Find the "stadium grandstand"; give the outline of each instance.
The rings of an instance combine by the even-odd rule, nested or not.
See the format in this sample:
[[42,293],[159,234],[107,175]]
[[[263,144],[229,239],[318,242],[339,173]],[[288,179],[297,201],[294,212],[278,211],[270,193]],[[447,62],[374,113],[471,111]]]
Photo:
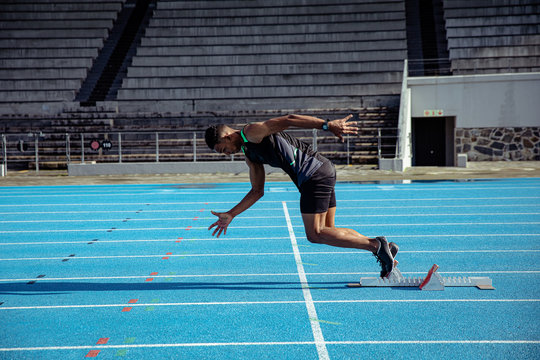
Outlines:
[[[300,131],[296,133],[338,164],[361,164],[373,167],[382,166],[385,159],[393,161],[391,167],[410,150],[411,165],[457,166],[459,155],[465,154],[469,160],[540,160],[540,118],[532,119],[513,98],[524,92],[538,99],[540,60],[540,0],[108,0],[0,0],[0,132],[2,136],[2,156],[4,169],[67,168],[68,164],[170,162],[193,163],[232,160],[207,150],[202,135],[208,125],[222,123],[241,125],[289,113],[298,113],[333,119],[352,113],[361,124],[361,132],[342,143],[320,131]],[[454,109],[437,99],[431,103],[416,102],[426,98],[419,89],[426,89],[432,94],[453,84],[485,83],[486,79],[502,84],[501,101],[515,121],[463,115],[463,100]],[[434,149],[424,146],[426,137],[440,147]]]

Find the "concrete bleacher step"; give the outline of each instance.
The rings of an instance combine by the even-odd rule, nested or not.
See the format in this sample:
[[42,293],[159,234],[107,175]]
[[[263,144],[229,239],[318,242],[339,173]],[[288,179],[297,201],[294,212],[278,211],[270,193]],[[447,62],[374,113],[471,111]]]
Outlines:
[[82,81],[81,79],[53,79],[31,80],[4,80],[0,79],[0,89],[4,89],[7,88],[15,90],[30,90],[38,88],[42,90],[53,90],[68,89],[72,89],[76,88],[80,86]]
[[4,21],[0,22],[0,29],[21,30],[50,29],[60,29],[58,28],[67,29],[111,29],[113,24],[112,19],[84,20],[76,19],[78,20],[41,20],[25,21],[21,20],[13,21]]
[[540,24],[530,24],[528,25],[507,25],[495,27],[484,27],[462,28],[451,28],[447,29],[448,35],[450,37],[477,37],[492,36],[496,34],[499,36],[504,35],[525,35],[523,34],[537,35],[540,31]]
[[10,39],[4,39],[0,38],[0,49],[39,48],[49,49],[54,48],[70,48],[74,49],[83,48],[94,48],[98,49],[102,47],[103,43],[103,39],[99,38],[87,38],[83,37],[81,38],[62,39],[60,42],[58,39]]
[[225,68],[219,65],[204,66],[204,67],[193,65],[194,66],[140,67],[131,66],[128,70],[128,78],[147,77],[152,78],[167,77],[165,78],[188,76],[218,76],[222,75],[235,76],[260,75],[309,74],[326,74],[350,72],[351,73],[380,73],[402,71],[403,61],[386,61],[358,63],[314,63],[292,64],[272,64],[250,65],[229,65]]
[[528,25],[537,25],[540,21],[540,14],[524,14],[522,15],[512,15],[501,17],[490,17],[486,16],[476,17],[465,17],[457,19],[453,18],[446,18],[446,25],[448,28],[461,27],[482,27],[491,26]]
[[2,10],[6,12],[53,12],[57,11],[61,12],[64,11],[68,12],[77,11],[109,11],[116,12],[121,10],[123,1],[113,1],[115,0],[87,2],[79,1],[65,1],[65,2],[54,0],[49,2],[42,1],[20,2],[8,2],[4,1],[0,3]]
[[454,49],[467,48],[497,47],[502,46],[521,46],[540,45],[540,35],[512,35],[510,36],[487,37],[477,38],[453,38],[448,40],[449,47]]
[[407,54],[405,49],[397,50],[378,50],[367,52],[343,51],[339,52],[285,53],[280,53],[253,55],[249,54],[243,55],[216,55],[212,56],[206,55],[180,56],[138,56],[133,59],[132,66],[150,67],[169,66],[189,66],[196,65],[201,66],[224,65],[230,65],[277,64],[312,63],[320,63],[353,62],[362,62],[396,60],[400,60]]
[[24,48],[19,48],[17,49],[11,49],[8,51],[2,51],[0,54],[0,59],[30,59],[53,58],[57,59],[62,58],[95,58],[98,53],[98,48]]
[[327,85],[317,86],[310,85],[306,86],[295,85],[287,86],[258,86],[199,88],[147,89],[120,89],[118,93],[118,100],[164,100],[187,99],[225,99],[278,98],[301,97],[310,94],[316,94],[322,97],[342,97],[348,94],[389,94],[388,86],[381,84],[343,85]]
[[182,17],[170,17],[169,11],[160,10],[156,10],[149,24],[150,28],[181,28],[199,26],[213,26],[218,27],[227,26],[266,25],[274,25],[295,24],[300,22],[312,24],[332,22],[334,23],[343,22],[347,23],[356,22],[372,22],[404,20],[402,12],[389,12],[381,14],[371,13],[351,13],[334,11],[330,12],[309,14],[301,14],[300,20],[298,15],[290,13],[288,8],[287,14],[279,17],[273,16],[232,16],[228,17],[223,14],[218,17],[208,17],[209,14],[205,12],[204,17],[195,17],[187,11]]
[[[59,68],[54,69],[18,69],[17,71],[13,71],[13,69],[0,69],[0,79],[6,80],[13,79],[33,79],[37,80],[56,79],[62,79],[66,80],[71,79],[83,79],[86,75],[87,70],[82,68],[69,69]],[[9,89],[1,89],[8,91]]]
[[22,102],[51,101],[58,101],[73,100],[75,96],[75,91],[71,90],[33,90],[29,91],[19,90],[7,90],[9,91],[0,90],[0,103]]
[[75,68],[82,68],[89,69],[92,65],[92,59],[84,58],[42,58],[40,59],[17,59],[17,61],[13,61],[13,59],[0,59],[0,68],[7,69],[40,69],[42,68],[51,69],[60,68],[58,69]]
[[301,85],[322,85],[331,84],[335,85],[360,84],[370,84],[374,81],[378,81],[381,83],[400,83],[402,78],[402,73],[398,72],[390,72],[377,77],[372,74],[364,73],[300,74],[262,75],[230,76],[197,76],[167,77],[162,79],[149,77],[145,78],[129,78],[124,81],[123,86],[124,89],[140,89],[195,88],[204,87],[208,88],[221,87],[240,87],[247,83],[251,86],[283,86],[292,85],[296,86]]
[[511,57],[520,58],[518,57],[540,56],[540,44],[538,45],[507,46],[503,46],[480,48],[474,48],[454,49],[452,53],[453,58],[461,59],[476,58],[496,58]]
[[[265,0],[250,0],[252,1],[234,0],[219,1],[209,0],[161,0],[159,3],[159,9],[213,9],[217,8],[221,10],[228,8],[252,8],[271,7],[298,6],[299,1],[279,0],[275,0],[270,3]],[[393,3],[400,3],[402,0],[362,0],[359,5],[369,6],[383,3],[387,6]],[[330,0],[310,0],[309,3],[310,7],[316,7],[320,6],[327,7],[332,7],[333,2]],[[339,4],[339,6],[344,6],[343,4]],[[345,2],[345,4],[351,4],[346,2]]]
[[0,8],[4,11],[0,11],[0,21],[26,21],[28,20],[45,21],[62,19],[69,20],[114,20],[116,16],[115,12],[107,11],[51,11],[35,12],[31,11],[27,12],[23,11],[17,12],[7,12],[3,6]]
[[149,37],[144,37],[141,41],[141,46],[149,46],[153,47],[162,46],[186,46],[225,45],[281,44],[333,42],[340,41],[348,42],[355,41],[365,42],[372,41],[377,45],[377,41],[386,40],[398,40],[405,41],[406,37],[402,30],[389,30],[382,32],[362,32],[324,33],[300,34],[245,34],[241,36],[188,36],[176,37],[168,36],[167,32],[160,33],[159,36]]
[[[309,24],[295,24],[293,25],[285,24],[277,26],[273,25],[230,26],[221,26],[223,27],[209,26],[185,27],[181,28],[177,27],[167,28],[167,36],[173,37],[186,36],[241,36],[251,34],[265,35],[266,34],[275,35],[307,33],[311,34],[322,33],[335,33],[355,31],[359,32],[386,31],[399,30],[404,27],[404,20],[389,22],[352,22]],[[146,36],[151,37],[158,37],[164,31],[160,28],[149,27],[146,32]]]
[[498,69],[505,70],[519,68],[536,68],[540,67],[540,63],[538,58],[528,56],[526,57],[510,57],[488,58],[462,59],[453,59],[452,63],[452,67],[457,70],[468,70],[475,69],[479,71],[486,70],[491,70]]
[[295,1],[280,1],[269,1],[201,1],[195,2],[175,1],[171,2],[165,1],[159,1],[156,12],[158,17],[180,18],[187,17],[241,17],[257,15],[276,16],[345,13],[372,13],[380,11],[389,12],[400,12],[402,9],[402,0],[392,0],[370,1],[353,3],[346,1],[334,2],[326,0],[318,2],[310,1],[308,6],[305,2]]
[[508,4],[508,6],[497,6],[491,7],[488,1],[481,4],[477,2],[470,2],[466,5],[474,4],[474,7],[460,7],[452,8],[453,2],[444,1],[445,11],[445,18],[465,18],[488,17],[502,17],[520,15],[538,14],[540,10],[540,4],[534,4],[524,3],[523,5],[513,4]]
[[404,42],[400,40],[377,40],[364,41],[360,40],[344,41],[338,43],[331,41],[291,43],[282,43],[278,44],[274,43],[264,44],[255,43],[251,44],[235,44],[233,45],[221,44],[203,46],[201,43],[198,47],[181,45],[152,47],[144,46],[140,46],[137,50],[137,55],[141,57],[148,56],[190,56],[203,55],[207,56],[216,55],[242,55],[246,54],[253,55],[275,54],[282,53],[325,53],[345,50],[349,52],[354,51],[368,51],[376,49],[387,50],[406,50]]
[[119,112],[138,113],[147,113],[154,114],[184,112],[192,112],[257,111],[275,110],[278,103],[281,109],[289,109],[290,112],[298,112],[302,109],[318,110],[329,109],[333,109],[337,111],[348,108],[353,108],[361,106],[399,105],[399,97],[394,94],[389,94],[386,91],[381,94],[368,96],[364,94],[341,96],[306,96],[271,98],[253,98],[247,99],[243,98],[227,99],[186,99],[164,100],[122,100],[118,102]]
[[66,29],[40,29],[38,30],[0,29],[0,39],[66,39],[73,38],[77,39],[82,38],[105,38],[108,34],[108,29],[96,29],[92,28],[90,29],[69,29],[69,31]]

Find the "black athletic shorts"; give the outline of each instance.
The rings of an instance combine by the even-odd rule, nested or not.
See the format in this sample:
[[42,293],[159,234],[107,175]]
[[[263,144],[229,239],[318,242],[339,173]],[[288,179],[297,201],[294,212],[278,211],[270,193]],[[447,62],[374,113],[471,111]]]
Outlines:
[[324,213],[330,208],[336,206],[336,199],[334,190],[336,181],[336,173],[333,163],[329,161],[324,161],[323,165],[313,174],[311,178],[304,182],[300,187],[301,198],[300,199],[300,207],[301,213],[309,214],[314,213]]

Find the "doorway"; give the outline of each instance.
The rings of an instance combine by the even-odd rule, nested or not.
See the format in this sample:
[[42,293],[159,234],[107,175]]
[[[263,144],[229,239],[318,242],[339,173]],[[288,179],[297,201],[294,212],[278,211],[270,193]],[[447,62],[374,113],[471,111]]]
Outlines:
[[454,166],[454,130],[455,118],[451,117],[427,117],[423,118],[412,118],[412,135],[413,153],[412,166]]

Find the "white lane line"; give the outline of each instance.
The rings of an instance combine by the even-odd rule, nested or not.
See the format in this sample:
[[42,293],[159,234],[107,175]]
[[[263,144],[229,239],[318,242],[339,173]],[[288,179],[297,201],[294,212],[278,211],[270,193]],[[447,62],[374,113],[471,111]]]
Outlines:
[[[473,299],[395,299],[391,300],[387,299],[359,299],[327,300],[315,300],[314,303],[331,304],[346,304],[379,303],[444,303],[448,302],[469,303],[512,303],[516,302],[529,303],[533,303],[540,302],[540,299],[478,299]],[[130,307],[145,307],[149,306],[164,307],[197,306],[220,306],[229,305],[233,306],[250,305],[302,304],[306,301],[298,300],[284,300],[282,301],[244,301],[234,302],[230,301],[226,302],[190,302],[168,303],[141,303],[129,304]],[[26,306],[8,307],[0,306],[0,311],[15,310],[30,310],[53,309],[69,309],[92,308],[126,307],[125,303],[120,304],[84,304],[62,305]]]
[[[540,222],[465,222],[459,223],[453,222],[451,223],[391,223],[369,224],[361,224],[362,227],[377,227],[420,226],[467,226],[490,225],[538,225]],[[111,230],[111,229],[96,228],[98,229],[59,229],[37,230],[4,230],[1,232],[5,234],[18,233],[46,233],[69,232],[99,232]],[[172,227],[136,228],[114,229],[115,232],[121,231],[125,232],[144,231],[183,230],[185,230],[186,226],[180,227]],[[268,228],[284,228],[287,226],[279,225],[257,225],[255,226],[241,226],[229,227],[229,230],[253,229]],[[338,224],[342,227],[358,227],[358,224]],[[204,226],[199,227],[192,227],[191,230],[197,230],[208,229]],[[299,227],[304,228],[304,225],[294,225],[294,227]]]
[[[270,240],[281,240],[285,239],[289,240],[289,237],[267,237],[239,238],[217,238],[191,238],[181,239],[182,242],[197,241],[256,241],[261,240],[265,241]],[[166,238],[162,239],[143,239],[109,240],[99,240],[93,244],[99,244],[103,245],[111,243],[129,243],[133,242],[137,243],[156,242],[168,242],[177,241],[177,238]],[[93,240],[82,240],[80,241],[52,241],[30,242],[4,243],[0,242],[0,246],[7,245],[15,246],[20,245],[38,245],[61,244],[87,244]]]
[[[111,259],[164,257],[164,254],[142,254],[138,255],[108,255],[100,256],[48,257],[20,258],[0,258],[0,261],[29,261],[52,260],[59,260],[69,258],[70,260],[85,259]],[[518,249],[488,250],[479,249],[477,250],[418,250],[400,251],[400,253],[421,254],[431,253],[436,254],[451,254],[455,253],[459,254],[476,253],[502,253],[506,254],[525,253],[539,253],[540,250]],[[252,253],[221,253],[217,254],[213,253],[188,254],[186,253],[165,255],[171,258],[178,257],[223,257],[246,256],[264,256],[295,255],[301,255],[296,244],[293,253],[289,252]],[[306,255],[341,255],[345,254],[364,255],[369,255],[369,253],[354,251],[315,251],[313,252],[302,252]]]
[[[348,206],[340,206],[339,210],[375,209],[379,210],[386,209],[431,209],[454,208],[464,209],[465,208],[476,208],[508,207],[514,209],[517,207],[533,207],[538,208],[538,204],[487,204],[469,205],[465,204],[459,205],[436,205],[414,206]],[[82,211],[29,211],[7,212],[0,212],[0,215],[17,215],[40,214],[96,214],[103,213],[107,214],[112,213],[119,213],[128,214],[131,210],[93,210],[89,209]],[[178,209],[174,208],[172,209],[156,210],[148,209],[144,209],[144,213],[161,213],[184,212],[197,212],[201,209]],[[253,208],[245,211],[247,212],[274,211],[282,212],[282,208],[267,208],[261,209]],[[447,214],[451,216],[456,214]],[[298,209],[298,207],[293,208]]]
[[[298,273],[271,273],[269,274],[192,274],[170,275],[151,275],[109,276],[81,277],[47,277],[36,279],[35,277],[31,278],[0,279],[0,282],[8,283],[11,282],[24,282],[36,280],[40,282],[55,281],[93,280],[100,280],[145,279],[151,277],[155,279],[164,278],[162,279],[173,278],[217,278],[240,277],[285,277],[298,276]],[[491,271],[448,271],[438,272],[441,274],[454,275],[458,274],[465,275],[495,274],[500,275],[513,275],[517,274],[528,275],[535,275],[540,274],[540,270],[515,270],[511,271],[507,270],[501,271],[493,270]],[[353,276],[368,275],[375,275],[380,273],[378,272],[334,272],[330,273],[306,273],[306,276],[332,276],[349,275]],[[426,274],[426,271],[410,272],[401,272],[405,275],[413,275]]]
[[293,249],[295,259],[297,266],[298,275],[302,286],[302,290],[311,325],[312,330],[319,358],[319,359],[323,360],[329,359],[329,355],[326,346],[313,300],[310,291],[309,286],[302,262],[301,256],[297,244],[296,239],[289,215],[289,214],[285,200],[282,203],[284,215],[286,220],[292,247]]
[[396,237],[406,238],[411,237],[411,238],[426,237],[434,238],[445,237],[495,237],[516,236],[539,236],[540,233],[520,233],[522,234],[514,233],[500,233],[496,234],[422,234],[400,235],[394,235],[388,236],[393,238]]
[[[124,190],[120,190],[100,191],[84,190],[84,192],[60,193],[49,192],[45,194],[34,192],[10,192],[0,191],[0,198],[41,197],[85,197],[111,194],[115,196],[172,196],[195,195],[206,195],[219,194],[223,193],[224,189],[201,189],[200,191],[177,189],[142,189],[138,191],[132,189]],[[527,186],[504,186],[452,187],[416,187],[408,185],[404,186],[399,186],[382,184],[375,187],[363,187],[357,186],[351,189],[349,188],[337,187],[336,192],[371,192],[379,190],[390,191],[404,191],[408,192],[415,191],[429,192],[448,191],[457,192],[461,191],[494,190],[537,190],[539,186],[530,186],[533,184],[526,184]],[[274,192],[296,192],[296,189],[292,187],[282,187],[278,188],[272,187],[267,187],[265,191]],[[244,194],[249,190],[246,188],[226,188],[227,194]]]
[[[409,218],[410,217],[438,217],[436,216],[446,217],[450,216],[455,217],[486,216],[492,216],[535,215],[540,215],[540,212],[526,212],[518,213],[515,212],[511,213],[469,213],[453,214],[449,213],[437,214],[416,214],[412,213],[408,214],[358,214],[350,215],[341,213],[340,218],[367,218],[371,217],[376,218],[401,217]],[[0,224],[21,223],[68,223],[111,222],[122,222],[126,220],[126,218],[109,218],[105,219],[55,219],[33,220],[10,220],[0,221]],[[176,217],[172,218],[168,217],[160,218],[129,218],[128,222],[143,222],[166,221],[191,221],[195,218],[193,217]],[[243,216],[242,219],[268,219],[268,216]],[[197,217],[197,220],[212,220],[216,217],[206,217]],[[301,218],[301,215],[292,215],[291,218]]]
[[172,254],[168,255],[162,254],[152,254],[130,255],[120,255],[98,256],[78,256],[70,257],[66,256],[60,257],[53,257],[31,258],[12,258],[0,259],[0,261],[9,261],[26,260],[30,261],[34,260],[58,260],[67,258],[71,260],[80,259],[111,259],[134,258],[143,258],[162,257],[166,256],[171,258],[178,257],[216,257],[239,256],[256,256],[293,255],[293,253],[289,252],[282,252],[278,253],[244,253],[214,254],[210,253],[206,254]]
[[[515,236],[535,236],[533,237],[540,236],[540,233],[499,233],[495,234],[425,234],[399,235],[392,235],[391,238],[413,238],[428,237],[434,239],[440,238],[471,237],[496,237],[501,238]],[[281,240],[285,239],[289,240],[289,237],[266,237],[256,238],[258,237],[248,238],[243,237],[237,238],[219,238],[211,237],[209,238],[187,238],[181,240],[186,242],[193,241],[219,241],[217,242],[238,241]],[[80,241],[48,241],[26,242],[12,242],[4,243],[0,242],[0,246],[38,245],[71,244],[86,244],[93,240],[82,240]],[[154,242],[167,242],[176,241],[176,238],[165,238],[163,239],[136,239],[114,240],[100,240],[94,243],[104,245],[111,243],[128,243],[133,242],[137,243]],[[305,235],[296,238],[306,239]]]
[[[0,348],[0,352],[27,351],[48,351],[71,350],[85,350],[98,349],[102,350],[111,349],[157,348],[192,347],[219,347],[242,346],[281,346],[304,345],[316,345],[316,341],[290,341],[288,342],[244,342],[200,343],[172,343],[150,344],[132,344],[110,345],[93,345],[71,346],[26,347]],[[502,340],[497,340],[399,340],[377,341],[370,340],[366,341],[327,341],[326,344],[333,345],[415,345],[421,344],[425,345],[450,344],[487,344],[491,345],[496,344],[540,344],[540,340]]]
[[389,344],[401,345],[410,344],[414,345],[419,344],[540,344],[540,340],[410,340],[394,341],[391,340],[387,341],[327,341],[327,344],[338,345],[391,345]]
[[[230,204],[232,203],[237,204],[233,201],[211,201],[203,202],[199,201],[195,202],[143,202],[132,202],[116,203],[112,202],[106,203],[92,203],[88,202],[84,203],[69,203],[27,204],[0,204],[0,207],[28,207],[77,206],[82,206],[86,208],[93,206],[103,206],[108,209],[112,206],[121,206],[132,205],[136,206],[151,205],[189,205]],[[540,196],[516,196],[512,197],[468,197],[446,198],[385,198],[363,199],[347,199],[339,200],[339,202],[353,202],[357,203],[370,202],[374,202],[378,203],[385,202],[391,202],[393,203],[401,201],[405,202],[436,201],[464,201],[487,200],[493,201],[498,200],[536,199],[540,199]],[[273,204],[282,202],[278,200],[260,200],[257,204],[269,203]]]

